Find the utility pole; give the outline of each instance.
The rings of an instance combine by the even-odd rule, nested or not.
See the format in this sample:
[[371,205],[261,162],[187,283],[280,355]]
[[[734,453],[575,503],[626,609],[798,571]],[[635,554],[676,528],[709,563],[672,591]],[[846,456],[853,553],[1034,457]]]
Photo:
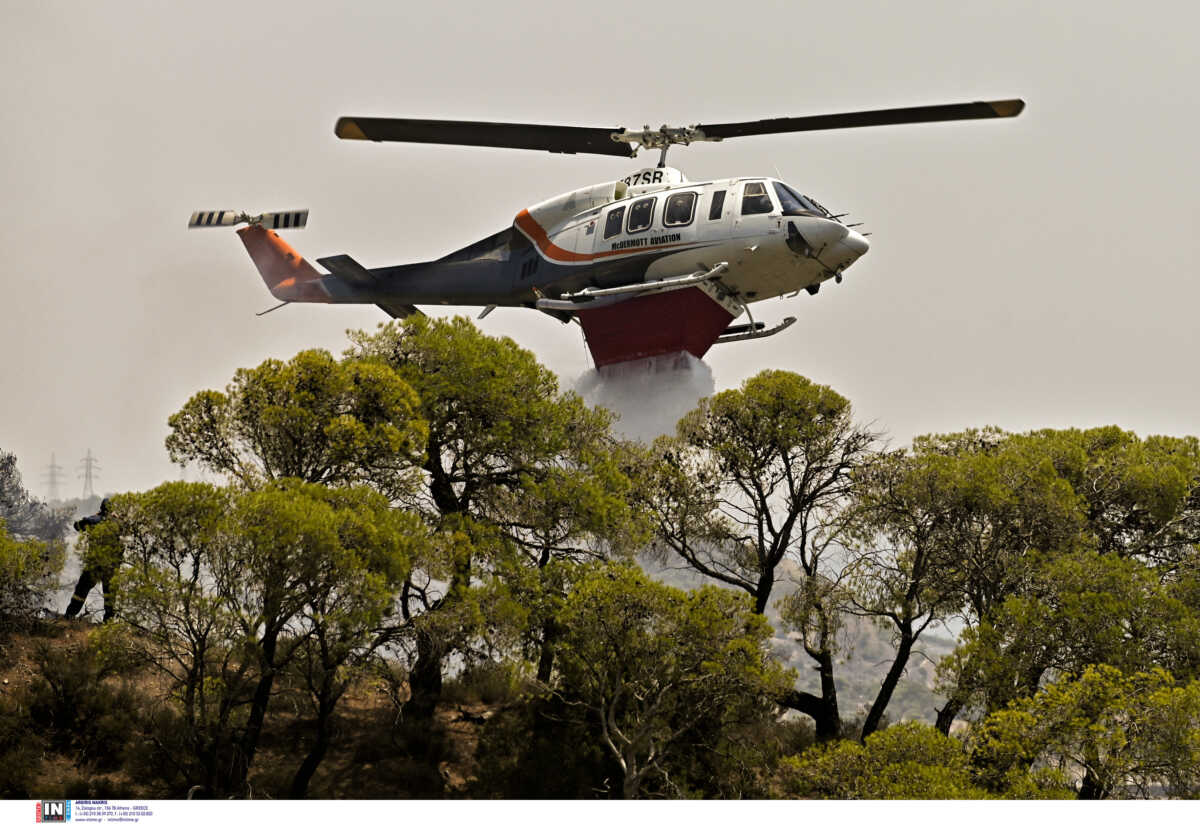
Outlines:
[[99,476],[99,467],[98,460],[92,456],[90,448],[88,448],[86,457],[80,460],[80,466],[81,472],[79,476],[84,481],[83,492],[83,499],[89,499],[95,496],[93,482],[94,478]]
[[60,481],[63,477],[63,467],[57,464],[55,454],[52,452],[51,461],[44,476],[48,491],[48,501],[54,501],[61,500],[59,485]]

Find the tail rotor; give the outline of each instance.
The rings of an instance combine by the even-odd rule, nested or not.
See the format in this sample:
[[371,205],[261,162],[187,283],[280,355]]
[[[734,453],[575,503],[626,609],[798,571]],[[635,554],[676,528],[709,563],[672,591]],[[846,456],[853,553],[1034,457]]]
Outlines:
[[281,211],[252,215],[232,210],[194,211],[189,221],[189,228],[230,227],[240,224],[248,224],[236,230],[272,295],[284,302],[330,302],[330,294],[322,282],[323,275],[281,238],[274,230],[303,228],[307,224],[308,210]]
[[251,225],[259,225],[268,229],[304,228],[307,222],[309,210],[299,210],[274,212],[252,215],[234,210],[199,211],[192,213],[188,226],[190,228],[227,227],[245,223]]

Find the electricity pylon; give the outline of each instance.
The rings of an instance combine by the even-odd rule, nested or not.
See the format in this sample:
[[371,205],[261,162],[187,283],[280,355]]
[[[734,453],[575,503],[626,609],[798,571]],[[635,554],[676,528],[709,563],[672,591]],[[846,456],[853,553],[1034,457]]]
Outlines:
[[52,452],[51,461],[44,476],[48,491],[48,501],[62,500],[59,489],[59,484],[64,474],[62,466],[57,464],[55,454]]
[[98,460],[92,456],[91,451],[89,447],[86,457],[80,460],[80,464],[81,474],[78,476],[84,480],[83,493],[83,498],[88,499],[95,496],[93,485],[93,479],[99,475],[99,467]]

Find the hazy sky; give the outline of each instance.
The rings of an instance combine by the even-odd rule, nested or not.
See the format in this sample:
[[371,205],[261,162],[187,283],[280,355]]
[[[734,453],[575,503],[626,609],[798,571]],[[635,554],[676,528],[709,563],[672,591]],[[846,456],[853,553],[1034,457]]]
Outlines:
[[[709,356],[718,389],[734,386],[764,367],[791,369],[834,387],[902,444],[915,434],[991,424],[1013,429],[1118,424],[1141,433],[1200,434],[1200,389],[1195,366],[1200,285],[1195,254],[1200,182],[1197,143],[1200,5],[1185,2],[619,3],[202,2],[7,2],[0,3],[0,247],[2,251],[0,449],[16,452],[28,485],[40,494],[51,451],[68,470],[67,491],[78,495],[77,462],[90,447],[101,461],[100,491],[144,488],[180,475],[165,456],[166,418],[197,390],[225,386],[235,369],[316,346],[342,352],[347,328],[371,327],[385,316],[375,307],[290,306],[259,319],[253,313],[274,304],[232,230],[187,231],[193,209],[311,209],[309,227],[287,237],[309,259],[346,251],[369,267],[434,258],[507,226],[519,209],[561,192],[621,176],[655,161],[484,149],[338,141],[332,129],[339,114],[520,121],[634,128],[1013,97],[1029,104],[1016,120],[935,124],[742,139],[674,149],[670,160],[693,179],[774,173],[866,225],[874,246],[837,287],[753,306],[759,319],[800,318],[791,330],[768,340],[717,347]],[[590,366],[579,330],[529,310],[500,309],[480,324],[530,348],[570,386]]]

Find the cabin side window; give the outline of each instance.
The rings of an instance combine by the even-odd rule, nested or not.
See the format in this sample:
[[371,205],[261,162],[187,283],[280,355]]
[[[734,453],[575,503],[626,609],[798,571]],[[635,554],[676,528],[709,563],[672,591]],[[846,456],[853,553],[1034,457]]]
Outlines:
[[768,213],[772,211],[773,206],[763,182],[749,182],[744,184],[741,214],[747,215]]
[[643,231],[651,226],[656,199],[652,196],[634,202],[630,205],[627,232],[632,233]]
[[664,210],[663,223],[664,227],[673,226],[682,226],[690,224],[693,219],[697,196],[695,192],[684,192],[671,195],[667,198]]
[[620,234],[623,217],[625,212],[625,206],[622,205],[609,212],[606,218],[605,227],[603,235],[603,239],[608,239]]
[[720,190],[713,193],[708,216],[708,220],[719,220],[722,216],[723,209],[726,195],[726,190]]

